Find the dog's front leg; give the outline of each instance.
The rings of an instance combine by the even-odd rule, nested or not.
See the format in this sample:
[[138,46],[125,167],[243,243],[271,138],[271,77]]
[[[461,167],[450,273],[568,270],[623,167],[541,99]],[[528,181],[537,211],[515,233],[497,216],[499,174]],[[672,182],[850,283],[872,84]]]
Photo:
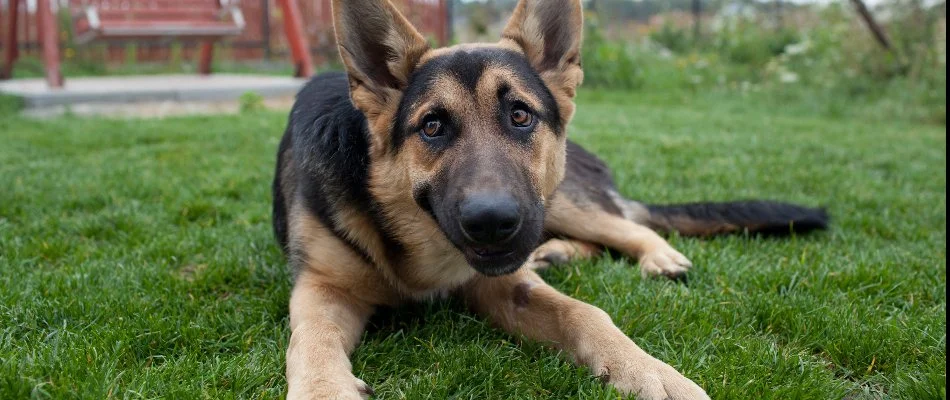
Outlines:
[[572,354],[578,363],[588,366],[594,372],[625,394],[634,394],[641,399],[709,399],[701,388],[668,365],[647,354],[613,324],[609,316],[602,310],[562,294],[549,286],[533,271],[524,268],[513,274],[500,277],[488,277],[480,276],[464,288],[465,301],[475,310],[510,332],[523,335],[531,339],[552,343]]
[[372,306],[355,298],[344,291],[322,283],[318,275],[304,269],[296,279],[290,302],[290,325],[292,332],[286,360],[287,369],[288,399],[367,399],[372,393],[372,389],[364,382],[352,375],[349,355],[355,347],[373,310]]

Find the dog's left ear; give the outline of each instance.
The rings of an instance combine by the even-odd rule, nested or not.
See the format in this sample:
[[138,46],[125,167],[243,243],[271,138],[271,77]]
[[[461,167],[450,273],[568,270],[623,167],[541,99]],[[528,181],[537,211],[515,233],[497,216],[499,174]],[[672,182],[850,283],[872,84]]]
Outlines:
[[576,86],[580,84],[583,75],[580,68],[581,58],[580,52],[583,33],[583,16],[581,0],[520,0],[502,35],[503,40],[510,40],[521,49],[532,65],[543,76],[556,76],[565,89],[569,91],[568,95],[573,97]]
[[410,75],[421,57],[430,48],[425,39],[397,9],[387,0],[333,0],[334,26],[337,44],[349,78],[351,96],[356,107],[366,112],[398,96],[400,91],[406,87]]

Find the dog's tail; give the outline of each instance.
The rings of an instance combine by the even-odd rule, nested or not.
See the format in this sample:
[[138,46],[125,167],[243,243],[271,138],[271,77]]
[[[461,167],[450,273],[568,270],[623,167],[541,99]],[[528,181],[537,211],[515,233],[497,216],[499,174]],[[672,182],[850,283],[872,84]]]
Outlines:
[[694,203],[667,205],[644,205],[647,211],[646,215],[640,214],[646,221],[638,221],[647,225],[658,232],[667,233],[676,232],[681,235],[702,237],[738,233],[745,233],[772,236],[781,236],[827,229],[830,218],[825,208],[811,208],[779,202],[754,200],[746,201],[711,203]]

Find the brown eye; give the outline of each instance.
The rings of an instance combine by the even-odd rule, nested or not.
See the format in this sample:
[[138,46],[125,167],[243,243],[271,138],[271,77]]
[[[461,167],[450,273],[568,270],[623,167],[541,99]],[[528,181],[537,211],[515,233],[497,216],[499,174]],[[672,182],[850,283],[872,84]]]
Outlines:
[[532,114],[525,110],[521,109],[514,109],[511,114],[512,123],[518,127],[526,127],[530,126],[533,121],[533,117]]
[[421,131],[423,135],[430,138],[437,137],[442,135],[442,125],[440,121],[433,119],[425,122]]

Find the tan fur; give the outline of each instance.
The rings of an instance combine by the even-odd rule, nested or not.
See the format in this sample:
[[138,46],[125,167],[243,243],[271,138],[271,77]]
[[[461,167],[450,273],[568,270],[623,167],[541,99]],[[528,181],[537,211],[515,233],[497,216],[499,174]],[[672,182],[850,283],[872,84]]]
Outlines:
[[315,216],[311,215],[299,205],[294,205],[290,213],[290,253],[301,255],[300,264],[296,266],[301,274],[307,272],[319,275],[323,283],[344,291],[360,293],[359,297],[368,303],[394,305],[400,302],[399,292],[388,284],[381,268],[367,263],[347,245],[328,230]]
[[671,367],[647,354],[614,325],[609,316],[602,310],[564,295],[549,286],[532,270],[524,268],[513,274],[497,278],[476,277],[464,288],[464,297],[473,310],[489,318],[492,322],[506,330],[539,341],[550,343],[572,355],[577,363],[587,366],[597,375],[624,393],[635,394],[640,398],[651,399],[709,399],[701,388],[684,377]]
[[286,370],[288,386],[287,399],[366,399],[372,392],[371,388],[352,374],[349,355],[355,347],[373,309],[372,305],[352,297],[349,291],[341,290],[325,283],[320,275],[314,271],[308,269],[302,271],[295,284],[290,303],[290,324],[292,333],[287,353]]
[[[345,207],[333,216],[337,225],[345,227],[345,237],[367,253],[365,259],[298,204],[289,204],[289,249],[298,272],[290,303],[291,340],[287,355],[288,399],[363,399],[373,391],[352,374],[349,358],[375,305],[393,305],[459,291],[473,309],[508,331],[559,346],[625,393],[634,393],[645,399],[707,399],[703,390],[665,364],[645,353],[614,325],[607,314],[593,306],[565,296],[544,283],[532,269],[559,257],[568,260],[594,256],[606,245],[639,258],[645,274],[674,273],[687,267],[689,262],[652,231],[629,220],[554,195],[565,175],[566,135],[557,135],[543,124],[538,126],[528,149],[495,136],[484,122],[497,113],[497,88],[504,82],[510,86],[512,95],[538,109],[543,103],[525,90],[515,74],[499,64],[487,68],[472,95],[450,76],[442,76],[433,85],[431,96],[411,105],[410,121],[420,122],[433,102],[452,108],[455,115],[464,115],[467,134],[441,156],[428,152],[418,136],[405,139],[400,152],[392,152],[390,135],[404,87],[414,68],[442,55],[479,46],[499,47],[525,54],[555,97],[564,127],[573,118],[575,90],[583,78],[579,56],[582,26],[581,1],[573,1],[564,9],[551,9],[562,1],[521,0],[500,42],[430,50],[420,35],[388,1],[333,0],[337,41],[349,76],[351,101],[366,116],[370,132],[369,189],[392,233],[407,250],[403,260],[388,260],[377,223],[358,210]],[[439,171],[463,158],[491,166],[492,158],[484,149],[492,148],[527,165],[532,186],[548,210],[544,229],[570,238],[550,240],[536,250],[527,266],[510,275],[492,278],[477,274],[442,232],[434,219],[420,208],[413,197],[413,189]],[[367,55],[347,41],[368,27],[351,24],[352,14],[344,14],[344,7],[365,7],[373,24],[390,21],[380,43],[392,51],[385,64],[387,77],[372,76],[374,65],[367,65]],[[537,16],[566,12],[570,42],[545,44],[543,21]],[[563,46],[561,53],[549,53],[551,45]],[[292,200],[294,194],[285,190],[284,195]]]
[[660,275],[677,276],[682,274],[691,267],[690,261],[684,256],[670,246],[665,239],[649,228],[622,217],[591,207],[579,206],[562,197],[556,197],[549,207],[544,226],[550,231],[576,239],[600,244],[618,250],[631,257],[639,259],[641,272],[645,276],[655,276]]
[[288,399],[365,399],[371,392],[370,387],[352,375],[349,355],[355,347],[375,304],[398,304],[399,298],[396,292],[386,285],[383,277],[373,266],[366,263],[339,239],[334,236],[312,216],[296,207],[291,212],[290,225],[291,251],[300,255],[297,266],[298,272],[290,302],[290,319],[291,337],[287,355]]
[[566,134],[559,138],[550,134],[546,134],[534,141],[530,155],[532,157],[529,163],[532,167],[530,171],[533,181],[540,192],[542,201],[547,205],[549,200],[554,194],[564,177],[565,172],[564,168],[566,161]]

